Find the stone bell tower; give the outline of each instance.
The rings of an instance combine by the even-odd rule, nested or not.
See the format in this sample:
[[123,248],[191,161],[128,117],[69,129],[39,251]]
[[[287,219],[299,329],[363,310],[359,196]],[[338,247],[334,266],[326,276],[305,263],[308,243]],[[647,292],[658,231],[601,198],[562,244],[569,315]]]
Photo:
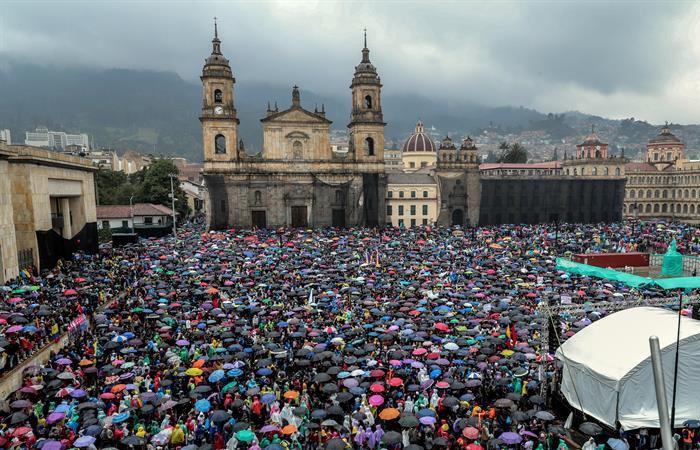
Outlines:
[[211,162],[234,161],[241,159],[239,153],[237,128],[239,123],[236,112],[234,101],[234,85],[235,81],[228,60],[221,53],[221,42],[218,37],[217,25],[215,20],[215,33],[212,43],[212,53],[205,61],[201,77],[203,88],[202,114],[200,118],[203,136],[204,162]]
[[367,46],[367,36],[365,31],[361,62],[356,66],[354,76],[350,87],[352,91],[352,102],[351,121],[348,125],[350,137],[350,144],[351,158],[357,161],[370,162],[383,162],[384,156],[384,125],[381,101],[381,82],[376,70],[369,58],[369,50]]

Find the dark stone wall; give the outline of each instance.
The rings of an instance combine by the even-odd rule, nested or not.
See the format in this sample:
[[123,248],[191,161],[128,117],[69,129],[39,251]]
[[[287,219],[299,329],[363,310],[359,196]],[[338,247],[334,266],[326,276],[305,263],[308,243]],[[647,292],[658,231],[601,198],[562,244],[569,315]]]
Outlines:
[[621,221],[625,180],[605,179],[539,178],[507,179],[481,178],[480,225],[511,223],[576,222],[585,223]]
[[214,230],[219,230],[228,228],[229,221],[228,218],[228,213],[232,205],[229,204],[224,176],[220,175],[206,174],[203,177],[205,182],[207,195],[206,204],[209,211],[209,221],[208,228]]
[[66,239],[57,233],[52,229],[44,231],[40,230],[36,230],[37,243],[39,254],[39,263],[41,271],[49,270],[55,266],[59,259],[70,257],[75,251],[83,251],[87,253],[96,253],[98,250],[98,235],[96,222],[86,223],[83,229],[70,239]]

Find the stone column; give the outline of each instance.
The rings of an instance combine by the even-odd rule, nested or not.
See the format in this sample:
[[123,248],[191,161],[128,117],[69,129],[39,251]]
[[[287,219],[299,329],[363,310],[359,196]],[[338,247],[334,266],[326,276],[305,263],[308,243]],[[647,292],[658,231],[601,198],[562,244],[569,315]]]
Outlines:
[[72,236],[70,208],[70,198],[66,197],[61,198],[61,211],[63,215],[63,237],[69,240]]

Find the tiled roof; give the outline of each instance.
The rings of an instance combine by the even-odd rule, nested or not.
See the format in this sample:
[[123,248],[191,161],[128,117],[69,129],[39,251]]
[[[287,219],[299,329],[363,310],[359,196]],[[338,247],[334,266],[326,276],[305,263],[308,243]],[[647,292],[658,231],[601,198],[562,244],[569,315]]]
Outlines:
[[657,172],[657,169],[653,165],[643,162],[631,162],[625,164],[625,169],[626,173],[641,172]]
[[508,169],[556,169],[561,168],[562,164],[558,161],[548,161],[550,162],[534,163],[528,163],[523,164],[517,163],[488,163],[480,164],[479,167],[480,170]]
[[[98,219],[117,219],[128,218],[132,216],[132,207],[129,205],[97,205],[96,210]],[[155,216],[172,215],[172,210],[169,208],[161,205],[146,203],[137,203],[133,205],[133,216]]]

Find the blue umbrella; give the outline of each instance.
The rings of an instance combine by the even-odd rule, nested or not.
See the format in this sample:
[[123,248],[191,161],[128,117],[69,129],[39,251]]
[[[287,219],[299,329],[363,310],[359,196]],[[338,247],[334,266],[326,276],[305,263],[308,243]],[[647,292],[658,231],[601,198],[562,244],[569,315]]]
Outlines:
[[263,376],[267,376],[272,374],[272,370],[268,368],[262,368],[255,372],[259,375]]
[[270,404],[274,403],[275,400],[276,402],[276,395],[272,393],[266,393],[268,394],[264,394],[261,398],[261,402],[264,404]]
[[198,400],[195,404],[195,409],[198,411],[203,412],[207,412],[211,409],[211,404],[208,400],[204,399],[200,399],[202,400]]
[[242,370],[238,368],[236,368],[229,370],[227,373],[228,376],[233,377],[238,377],[242,375],[243,373],[243,371]]
[[112,423],[121,423],[127,420],[130,416],[131,415],[127,412],[123,413],[121,413],[114,416],[112,420]]
[[225,374],[223,370],[219,369],[212,372],[208,378],[209,383],[210,382],[215,383],[222,380],[224,378]]

